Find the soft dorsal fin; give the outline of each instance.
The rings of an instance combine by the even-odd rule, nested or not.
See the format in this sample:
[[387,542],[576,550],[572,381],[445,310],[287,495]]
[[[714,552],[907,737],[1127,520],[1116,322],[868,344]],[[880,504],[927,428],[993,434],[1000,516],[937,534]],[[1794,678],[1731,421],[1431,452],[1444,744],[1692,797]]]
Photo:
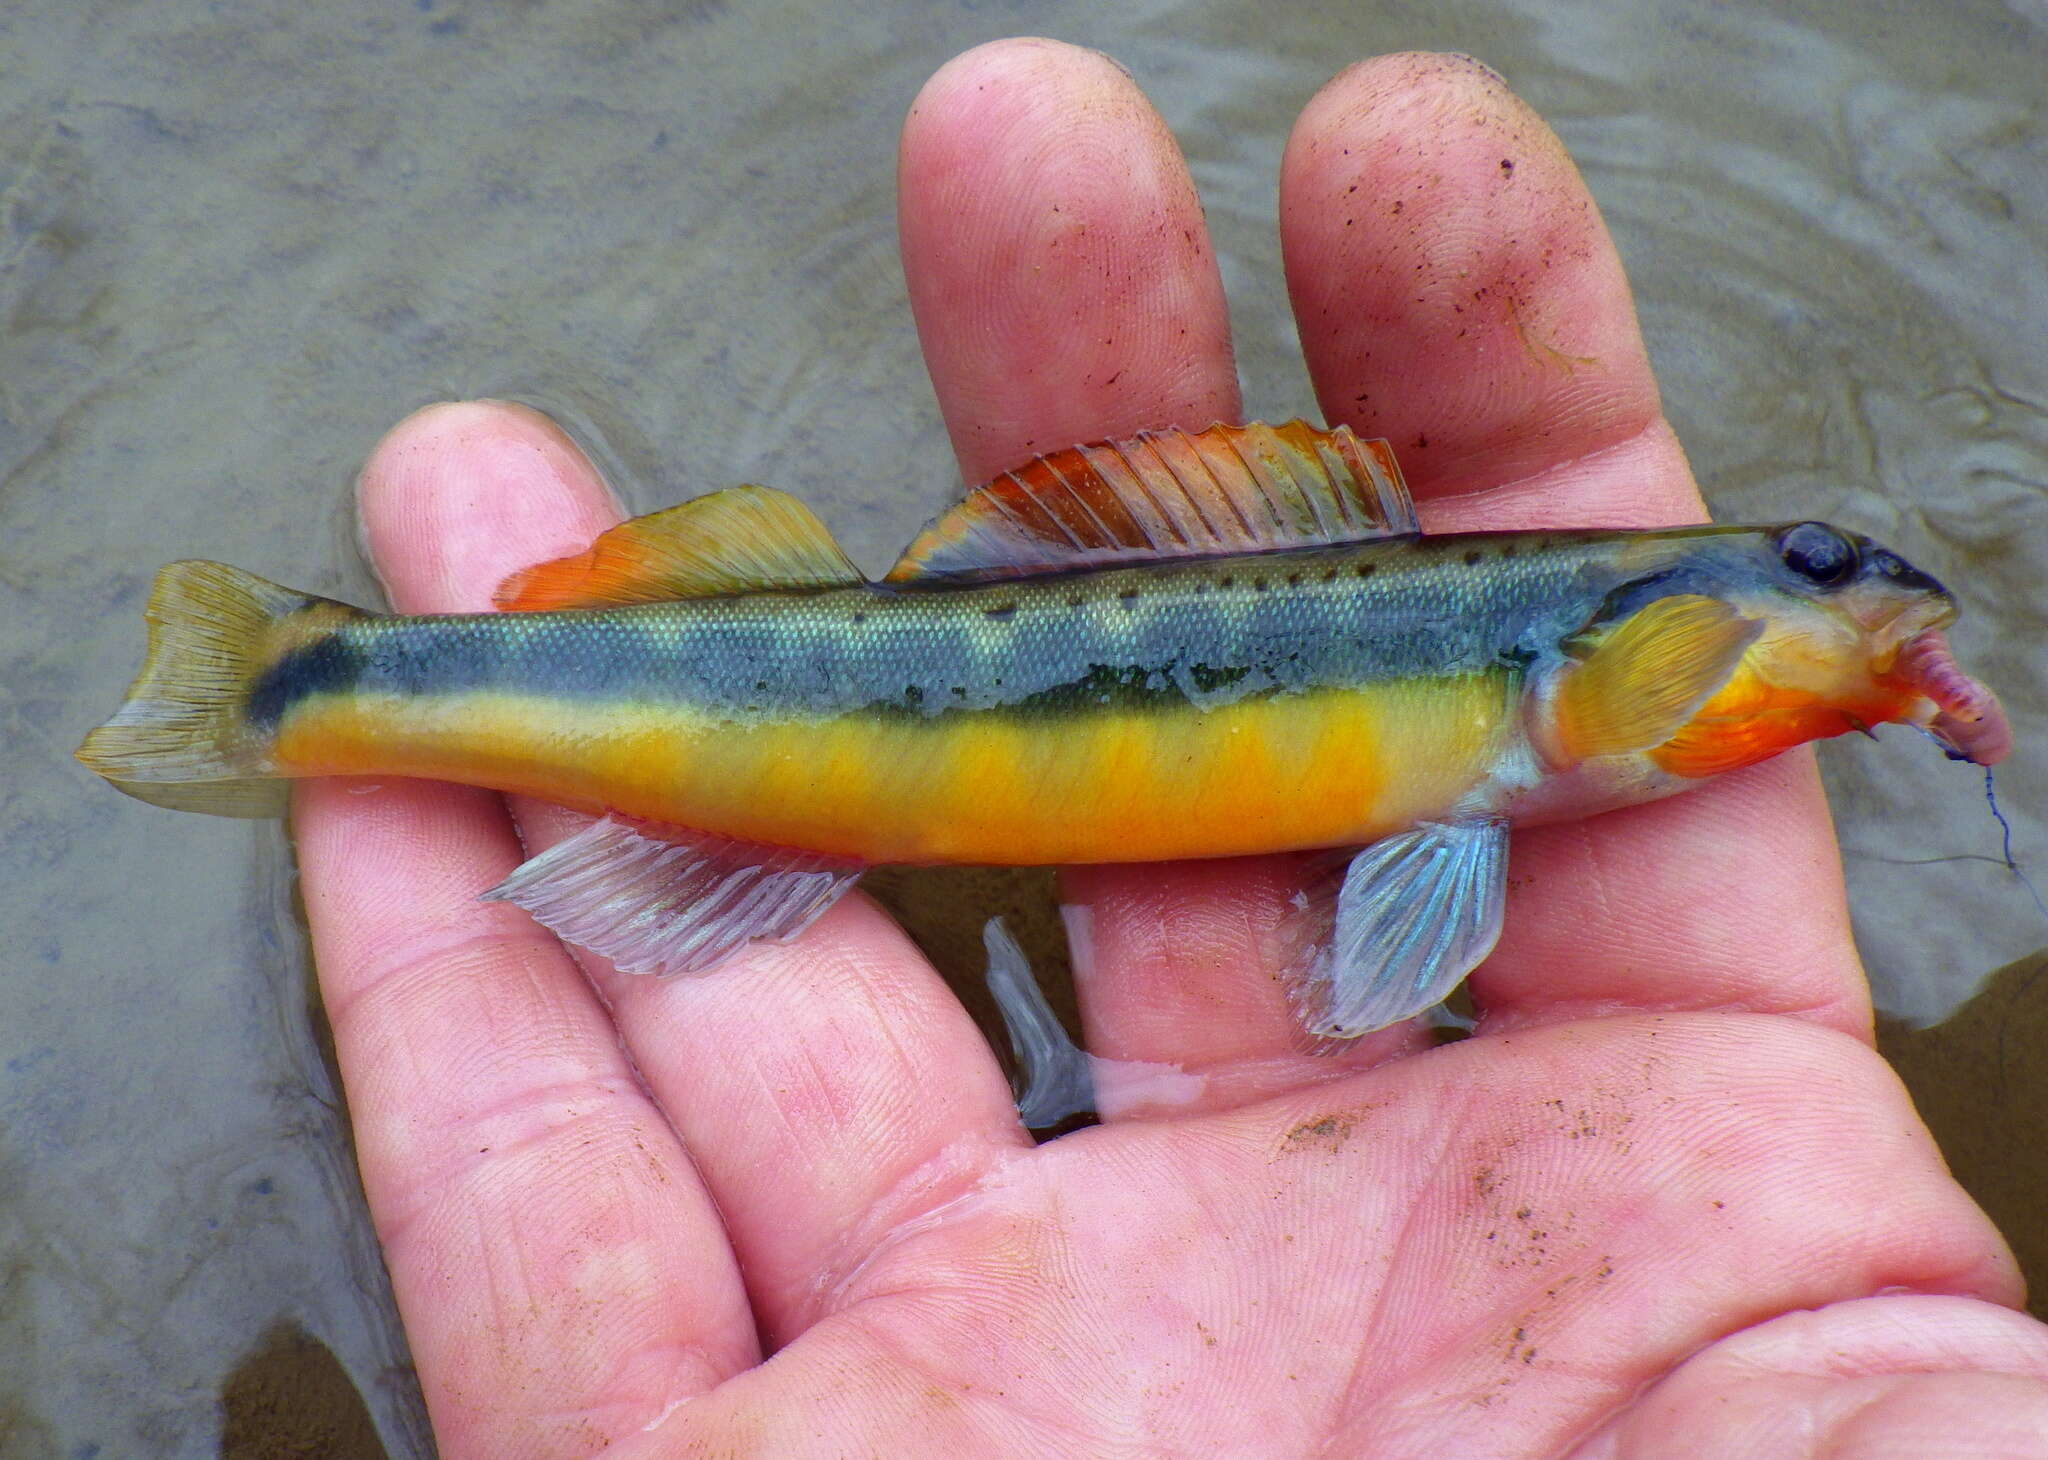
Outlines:
[[760,486],[742,486],[716,492],[668,509],[629,520],[601,534],[585,552],[532,566],[506,578],[493,597],[499,609],[522,611],[589,608],[776,589],[841,587],[863,582],[861,575],[811,511],[791,495]]
[[998,578],[1119,562],[1315,545],[1416,533],[1420,527],[1390,447],[1382,440],[1362,441],[1346,427],[1324,430],[1299,420],[1282,425],[1214,425],[1196,434],[1172,430],[1054,452],[989,481],[926,528],[887,575],[887,580]]
[[1720,600],[1702,595],[1675,595],[1656,600],[1610,630],[1585,659],[1564,673],[1556,698],[1556,727],[1561,748],[1572,760],[1648,749],[1673,737],[1726,681],[1765,625]]

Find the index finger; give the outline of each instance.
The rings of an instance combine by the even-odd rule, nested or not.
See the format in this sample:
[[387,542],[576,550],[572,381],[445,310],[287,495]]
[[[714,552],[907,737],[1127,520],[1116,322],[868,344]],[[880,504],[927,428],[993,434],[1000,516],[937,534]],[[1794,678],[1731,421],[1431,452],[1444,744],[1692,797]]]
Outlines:
[[[608,1014],[563,946],[515,908],[477,899],[525,855],[501,798],[484,790],[396,778],[307,782],[298,788],[294,829],[317,968],[344,1078],[362,1178],[436,1432],[447,1453],[544,1454],[637,1430],[679,1397],[701,1392],[758,1360],[755,1326],[719,1213],[672,1128],[647,1094]],[[602,483],[560,431],[530,411],[465,403],[423,410],[391,433],[366,466],[362,487],[371,551],[400,611],[479,611],[506,572],[580,544],[615,515]]]

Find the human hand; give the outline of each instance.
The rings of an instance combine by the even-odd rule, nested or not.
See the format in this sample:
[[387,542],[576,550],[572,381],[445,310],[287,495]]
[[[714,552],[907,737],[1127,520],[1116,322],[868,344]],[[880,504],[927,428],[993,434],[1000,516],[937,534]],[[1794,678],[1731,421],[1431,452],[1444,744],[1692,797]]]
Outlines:
[[[519,911],[475,897],[570,822],[560,810],[423,782],[305,784],[297,808],[305,896],[373,1213],[444,1454],[1598,1456],[2019,1454],[2048,1430],[2048,1332],[2011,1311],[2019,1284],[1998,1237],[1953,1183],[1869,1038],[1867,996],[1845,927],[1835,850],[1810,759],[1801,752],[1663,803],[1516,836],[1506,936],[1474,981],[1475,1037],[1437,1049],[1409,1028],[1306,1056],[1274,973],[1291,865],[1284,858],[1070,873],[1078,988],[1094,1053],[1188,1070],[1176,1105],[1144,1085],[1104,1092],[1103,1125],[1033,1148],[990,1050],[942,981],[872,903],[849,897],[791,946],[758,946],[702,978],[633,979],[575,957]],[[1403,56],[1354,67],[1314,99],[1283,166],[1282,237],[1304,347],[1326,417],[1394,440],[1431,528],[1670,523],[1702,515],[1682,454],[1662,418],[1614,250],[1557,140],[1486,71],[1460,59]],[[1129,79],[1099,56],[1042,41],[972,51],[928,84],[905,127],[901,209],[910,291],[941,404],[968,481],[1071,442],[1236,417],[1238,404],[1218,274],[1184,164]],[[504,574],[582,546],[614,518],[597,473],[557,430],[519,408],[465,404],[422,411],[377,448],[360,488],[370,544],[400,610],[480,611]]]

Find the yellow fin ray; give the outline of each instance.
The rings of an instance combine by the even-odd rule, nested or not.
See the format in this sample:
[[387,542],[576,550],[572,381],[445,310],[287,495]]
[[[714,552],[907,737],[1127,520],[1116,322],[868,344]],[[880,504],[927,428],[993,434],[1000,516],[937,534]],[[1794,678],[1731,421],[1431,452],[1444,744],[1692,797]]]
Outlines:
[[1764,626],[1721,600],[1701,595],[1677,595],[1656,600],[1608,632],[1588,657],[1566,672],[1555,703],[1559,744],[1573,760],[1648,749],[1673,737],[1726,681]]
[[147,606],[148,642],[145,663],[117,714],[87,735],[75,758],[126,794],[175,809],[243,817],[279,815],[285,810],[287,786],[271,777],[269,737],[248,723],[247,698],[269,661],[278,624],[316,607],[337,618],[355,611],[287,589],[230,566],[198,559],[167,564],[158,574]]
[[741,485],[625,522],[601,534],[586,551],[533,566],[507,577],[493,596],[499,609],[522,611],[591,608],[778,589],[818,589],[858,585],[863,577],[814,514],[795,497],[767,487]]

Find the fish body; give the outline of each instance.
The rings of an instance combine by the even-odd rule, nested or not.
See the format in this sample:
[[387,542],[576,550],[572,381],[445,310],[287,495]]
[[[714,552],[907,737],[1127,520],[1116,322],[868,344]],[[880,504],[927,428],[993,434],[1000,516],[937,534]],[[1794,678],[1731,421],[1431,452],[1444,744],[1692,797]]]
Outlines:
[[363,615],[280,629],[285,648],[258,686],[253,728],[275,735],[269,763],[279,775],[398,774],[461,780],[757,841],[879,862],[1057,864],[1198,857],[1360,844],[1452,807],[1507,763],[1529,758],[1520,705],[1530,675],[1558,657],[1557,643],[1615,578],[1624,538],[1518,543],[1512,538],[1396,540],[933,587],[878,585],[586,610],[405,619]]
[[[1420,536],[1384,445],[1296,424],[1165,435],[1055,455],[989,484],[928,531],[887,580],[867,583],[792,499],[746,487],[625,525],[583,554],[518,575],[500,595],[517,613],[384,617],[283,589],[215,564],[173,564],[158,585],[151,658],[125,709],[80,750],[87,764],[145,800],[243,814],[269,806],[283,779],[334,774],[413,775],[519,792],[657,827],[601,822],[593,841],[505,894],[572,936],[665,970],[801,924],[863,864],[959,862],[1026,865],[1159,860],[1324,848],[1365,848],[1325,910],[1336,928],[1303,976],[1332,1004],[1345,942],[1393,937],[1401,905],[1442,913],[1405,921],[1421,986],[1320,1020],[1336,1034],[1432,991],[1497,930],[1504,827],[1653,799],[1804,741],[1890,721],[1918,723],[1982,755],[2004,729],[1993,700],[1955,667],[1938,635],[1956,611],[1942,586],[1873,543],[1822,525]],[[717,938],[667,929],[661,960],[644,957],[649,889],[680,906],[668,848],[684,848],[697,891],[753,910],[720,917]]]

